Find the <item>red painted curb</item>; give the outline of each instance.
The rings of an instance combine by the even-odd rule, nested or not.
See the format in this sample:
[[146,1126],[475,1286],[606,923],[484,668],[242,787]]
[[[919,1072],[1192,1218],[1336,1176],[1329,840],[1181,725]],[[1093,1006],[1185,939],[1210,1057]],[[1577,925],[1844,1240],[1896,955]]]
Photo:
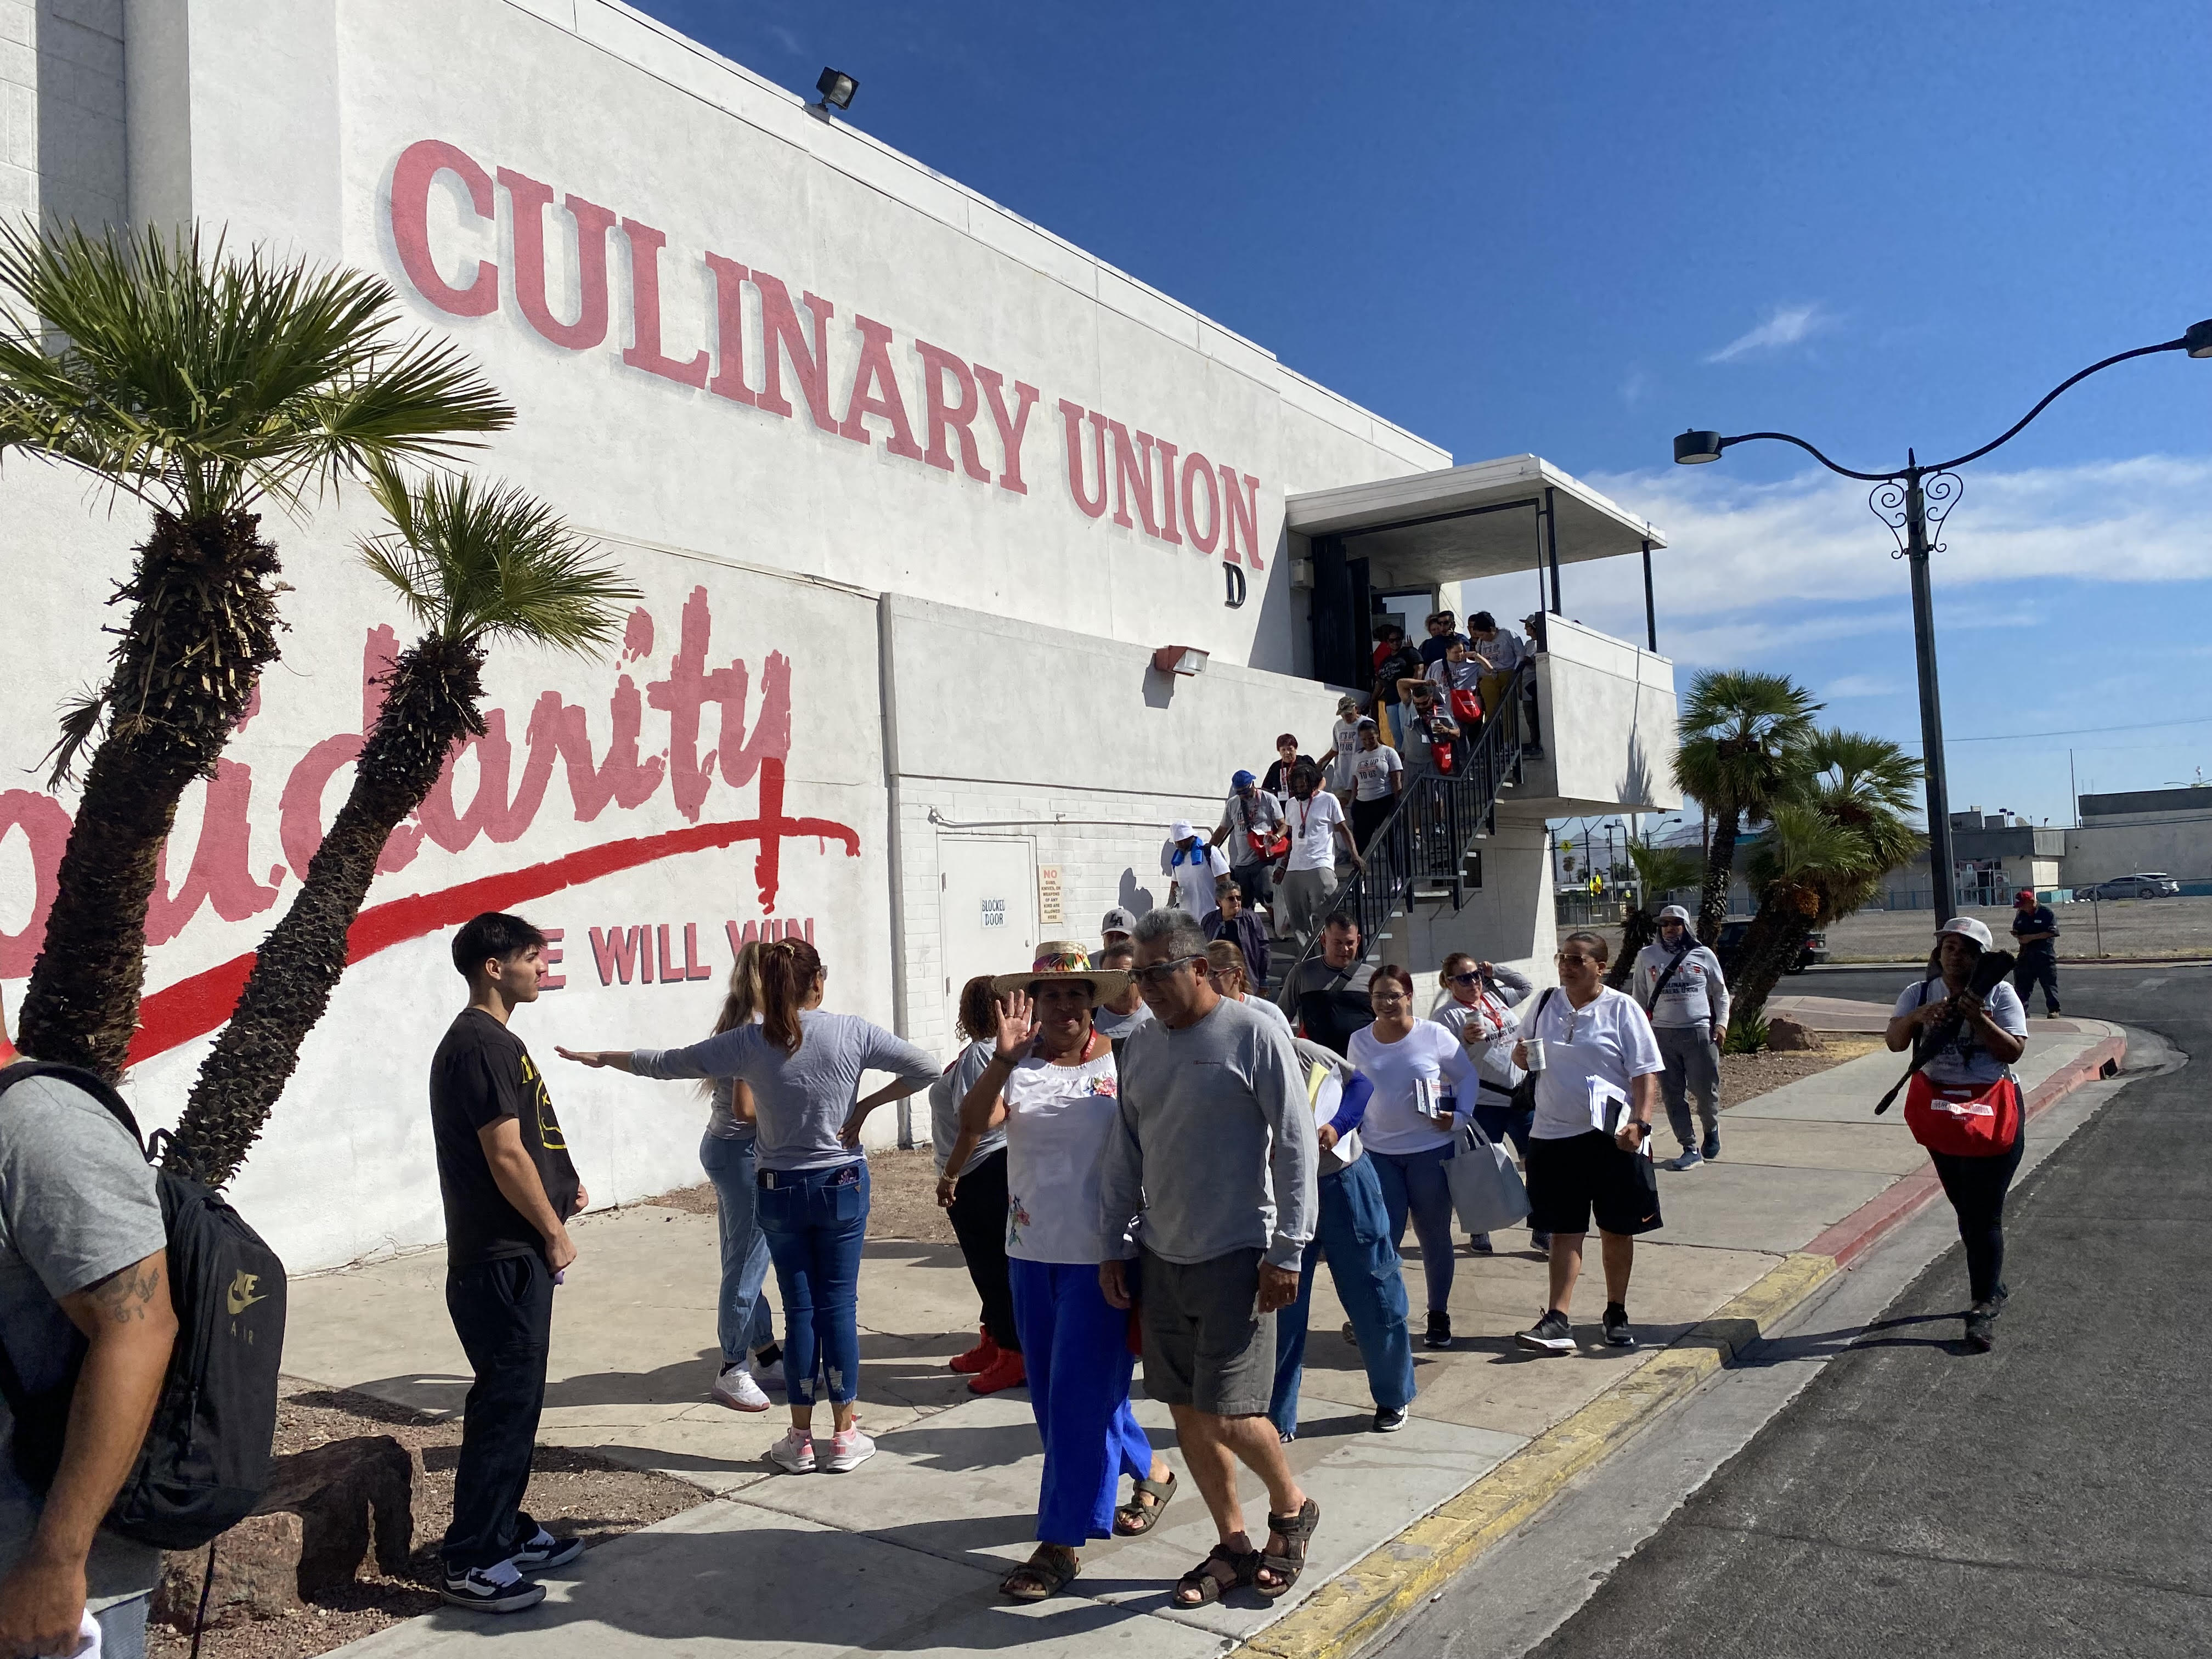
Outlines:
[[[1804,1247],[1804,1253],[1830,1256],[1839,1267],[1846,1267],[1941,1195],[1942,1188],[1931,1165],[1923,1164],[1827,1229]],[[2124,1034],[2104,1039],[2036,1086],[2025,1103],[2025,1117],[2031,1121],[2077,1088],[2100,1077],[2106,1064],[2123,1065],[2127,1048]]]

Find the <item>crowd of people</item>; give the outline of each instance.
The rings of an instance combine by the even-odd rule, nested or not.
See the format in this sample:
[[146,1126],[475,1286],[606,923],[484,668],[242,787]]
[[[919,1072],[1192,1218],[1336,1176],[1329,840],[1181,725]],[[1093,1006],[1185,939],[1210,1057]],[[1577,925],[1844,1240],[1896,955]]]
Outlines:
[[[1729,1014],[1722,971],[1674,911],[1620,992],[1606,986],[1608,941],[1586,930],[1560,939],[1553,987],[1460,952],[1440,963],[1438,1001],[1424,1014],[1407,967],[1368,960],[1353,917],[1332,913],[1285,994],[1297,1021],[1261,994],[1235,875],[1214,873],[1206,927],[1184,902],[1104,916],[1100,945],[1048,944],[1028,967],[972,980],[958,1003],[963,1047],[949,1065],[865,1019],[823,1007],[830,969],[811,943],[790,936],[744,948],[711,1032],[681,1048],[556,1049],[568,1061],[702,1085],[710,1108],[699,1157],[720,1197],[719,1403],[763,1413],[781,1392],[790,1421],[766,1456],[789,1474],[857,1470],[877,1449],[860,1422],[859,1272],[871,1195],[862,1130],[875,1109],[928,1089],[939,1188],[981,1310],[975,1344],[949,1362],[979,1394],[1026,1385],[1044,1450],[1033,1554],[1001,1586],[1016,1601],[1052,1597],[1079,1575],[1088,1544],[1157,1527],[1179,1486],[1130,1403],[1139,1358],[1146,1398],[1165,1407],[1218,1542],[1170,1591],[1174,1605],[1194,1608],[1243,1589],[1273,1599],[1299,1582],[1323,1510],[1291,1468],[1314,1283],[1326,1263],[1370,1387],[1376,1433],[1401,1429],[1414,1401],[1413,1326],[1401,1249],[1409,1224],[1420,1244],[1425,1347],[1452,1347],[1452,1162],[1463,1130],[1514,1146],[1525,1169],[1530,1243],[1549,1264],[1541,1315],[1516,1341],[1537,1354],[1578,1351],[1571,1306],[1594,1220],[1606,1290],[1600,1342],[1633,1347],[1628,1304],[1637,1239],[1662,1224],[1650,1139],[1663,1097],[1686,1172],[1719,1155],[1715,1055]],[[46,1387],[76,1352],[83,1365],[57,1474],[43,1495],[0,1466],[0,1634],[27,1653],[71,1620],[94,1620],[118,1653],[142,1653],[150,1552],[101,1534],[97,1521],[136,1455],[174,1331],[153,1172],[97,1097],[61,1079],[35,1078],[0,1117],[0,1283],[11,1381]],[[473,1373],[442,1559],[448,1602],[495,1613],[536,1605],[545,1572],[582,1549],[523,1510],[544,1395],[556,1288],[578,1258],[567,1224],[589,1203],[544,1080],[512,1021],[541,987],[545,937],[522,917],[488,912],[458,930],[451,951],[470,994],[429,1063],[429,1109],[447,1231],[447,1307]],[[1983,971],[1994,945],[1981,922],[1961,917],[1942,928],[1926,975],[1899,994],[1887,1040],[1916,1054],[1915,1109],[1970,1125],[1954,1143],[1921,1136],[1957,1215],[1971,1281],[1966,1346],[1985,1350],[2006,1301],[2002,1206],[2022,1153],[2015,1061],[2027,1032],[2022,996]],[[1246,1530],[1237,1487],[1248,1471],[1267,1492],[1267,1528]],[[2018,934],[2045,931],[2026,906]]]

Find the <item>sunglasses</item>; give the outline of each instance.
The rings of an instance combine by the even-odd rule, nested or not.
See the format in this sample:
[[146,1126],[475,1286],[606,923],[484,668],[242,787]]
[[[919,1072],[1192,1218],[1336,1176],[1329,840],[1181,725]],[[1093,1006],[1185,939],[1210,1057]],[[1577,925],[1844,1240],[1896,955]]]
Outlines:
[[1601,959],[1581,953],[1562,953],[1558,954],[1557,959],[1560,963],[1570,966],[1603,965]]
[[1449,976],[1449,982],[1455,985],[1470,986],[1479,982],[1480,976],[1478,971],[1469,971]]
[[1131,977],[1141,984],[1164,985],[1181,968],[1206,960],[1203,956],[1185,956],[1158,963],[1131,969]]

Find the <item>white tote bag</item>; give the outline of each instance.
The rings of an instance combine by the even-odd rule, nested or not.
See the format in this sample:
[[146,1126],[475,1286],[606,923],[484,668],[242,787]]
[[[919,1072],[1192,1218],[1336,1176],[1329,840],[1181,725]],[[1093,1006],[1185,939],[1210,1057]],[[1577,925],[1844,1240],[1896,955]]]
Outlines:
[[1462,1226],[1471,1234],[1484,1234],[1520,1223],[1529,1212],[1529,1200],[1522,1181],[1506,1148],[1492,1142],[1470,1118],[1455,1130],[1454,1155],[1443,1165],[1453,1206]]

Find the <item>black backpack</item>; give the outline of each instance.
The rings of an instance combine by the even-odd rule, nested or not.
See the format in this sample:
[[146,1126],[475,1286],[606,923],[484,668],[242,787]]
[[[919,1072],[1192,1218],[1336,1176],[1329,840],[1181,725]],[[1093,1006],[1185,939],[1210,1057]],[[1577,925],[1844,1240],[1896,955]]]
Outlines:
[[[251,1513],[270,1482],[288,1283],[283,1263],[219,1194],[177,1173],[157,1168],[156,1181],[167,1236],[167,1261],[179,1333],[147,1437],[104,1522],[108,1531],[169,1551],[198,1549]],[[30,1394],[0,1340],[0,1392],[15,1419],[13,1447],[16,1471],[33,1490],[44,1494],[58,1470],[82,1351],[57,1387]],[[143,1148],[134,1116],[116,1091],[90,1072],[65,1065],[26,1060],[0,1069],[0,1094],[18,1082],[41,1076],[60,1079],[100,1101]]]

